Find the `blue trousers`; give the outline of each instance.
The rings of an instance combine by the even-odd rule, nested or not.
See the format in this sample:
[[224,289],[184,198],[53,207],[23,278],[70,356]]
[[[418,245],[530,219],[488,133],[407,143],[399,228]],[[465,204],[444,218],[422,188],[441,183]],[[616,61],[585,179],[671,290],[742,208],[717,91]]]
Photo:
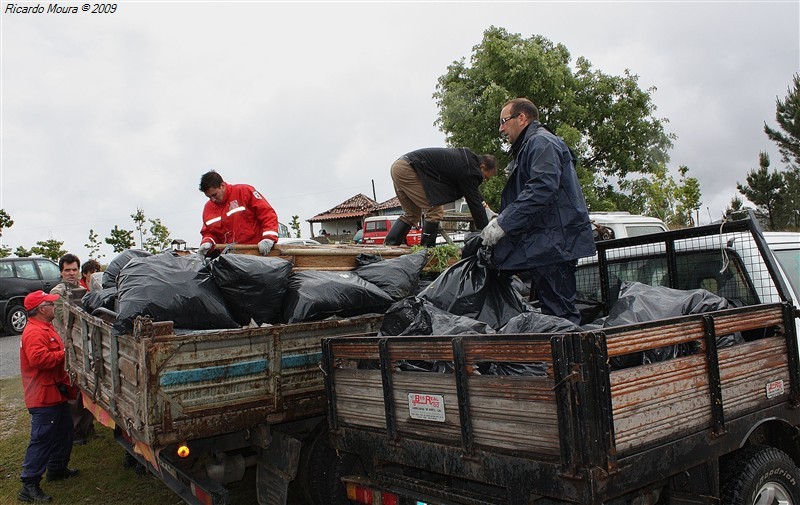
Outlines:
[[568,261],[535,268],[531,270],[532,280],[532,286],[536,291],[541,308],[543,314],[553,315],[567,319],[574,323],[579,325],[581,319],[580,314],[575,305],[575,300],[577,296],[576,280],[575,276],[577,261]]
[[56,406],[31,408],[27,410],[32,415],[30,441],[27,448],[22,469],[21,480],[25,483],[39,483],[45,470],[56,471],[66,468],[71,456],[73,437],[73,425],[69,405],[64,402]]

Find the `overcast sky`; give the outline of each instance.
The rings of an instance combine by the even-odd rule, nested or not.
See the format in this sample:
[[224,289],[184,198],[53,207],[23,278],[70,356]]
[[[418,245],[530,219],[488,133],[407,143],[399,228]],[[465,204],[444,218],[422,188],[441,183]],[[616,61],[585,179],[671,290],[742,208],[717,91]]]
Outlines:
[[[469,56],[492,24],[527,38],[537,33],[568,48],[574,61],[582,55],[607,74],[620,75],[626,69],[639,76],[641,88],[655,86],[656,117],[668,118],[667,131],[677,135],[669,168],[677,180],[677,166],[686,165],[702,185],[702,223],[720,217],[749,170],[757,167],[759,150],[771,152],[773,167],[783,166],[775,148],[763,133],[764,121],[774,126],[775,100],[785,97],[794,73],[800,72],[800,1],[778,2],[289,2],[117,2],[114,14],[12,14],[3,0],[0,21],[2,88],[0,203],[16,223],[3,233],[2,244],[15,248],[53,237],[84,259],[90,227],[103,239],[114,225],[133,230],[131,215],[140,206],[149,218],[160,218],[175,237],[197,246],[205,197],[197,189],[201,173],[214,168],[230,183],[250,183],[263,193],[285,224],[299,214],[303,236],[310,236],[307,219],[360,192],[372,197],[372,180],[379,202],[394,196],[388,169],[398,156],[418,147],[444,146],[444,135],[433,125],[438,113],[433,97],[437,80],[454,60]],[[51,2],[13,2],[16,6],[47,5]],[[103,247],[104,263],[114,257],[110,247]],[[61,2],[57,5],[85,5],[80,2]]]

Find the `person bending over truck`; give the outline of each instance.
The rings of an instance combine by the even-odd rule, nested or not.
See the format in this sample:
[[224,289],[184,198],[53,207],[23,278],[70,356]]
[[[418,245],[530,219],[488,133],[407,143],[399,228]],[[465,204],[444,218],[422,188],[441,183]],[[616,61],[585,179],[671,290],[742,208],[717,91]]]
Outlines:
[[500,112],[499,131],[505,134],[511,144],[511,162],[507,170],[509,177],[502,193],[500,213],[483,230],[481,236],[485,245],[493,245],[493,259],[498,269],[512,271],[530,270],[532,277],[532,294],[535,287],[543,313],[558,316],[580,325],[580,315],[574,303],[577,296],[575,274],[578,259],[593,255],[596,251],[586,203],[575,170],[576,158],[565,142],[540,123],[536,106],[527,98],[517,98],[506,103]]
[[267,201],[254,187],[244,184],[227,184],[216,171],[212,170],[204,174],[201,178],[199,188],[209,199],[204,206],[201,244],[198,252],[202,255],[207,254],[217,243],[257,244],[260,254],[267,256],[278,238],[278,219],[275,211]]
[[495,158],[490,155],[477,155],[467,148],[427,148],[413,151],[401,156],[390,168],[395,191],[404,213],[394,224],[385,238],[384,245],[397,245],[404,244],[407,235],[413,226],[417,225],[423,215],[425,216],[421,244],[426,247],[435,246],[440,222],[444,216],[443,204],[453,202],[463,196],[466,200],[476,229],[481,230],[487,225],[488,221],[479,189],[480,184],[494,174],[496,170]]
[[25,404],[31,416],[31,433],[21,473],[22,488],[18,495],[18,500],[26,502],[49,502],[52,498],[43,492],[40,486],[42,476],[47,470],[47,481],[54,481],[71,478],[79,474],[79,470],[67,468],[72,451],[73,429],[67,398],[75,392],[65,371],[65,348],[62,340],[52,323],[56,316],[54,303],[59,295],[45,293],[40,290],[28,294],[24,300],[24,306],[28,314],[28,322],[22,334],[20,344],[20,365]]
[[81,277],[79,283],[79,285],[89,291],[91,290],[91,280],[92,274],[96,273],[101,271],[101,266],[97,260],[89,259],[81,268]]

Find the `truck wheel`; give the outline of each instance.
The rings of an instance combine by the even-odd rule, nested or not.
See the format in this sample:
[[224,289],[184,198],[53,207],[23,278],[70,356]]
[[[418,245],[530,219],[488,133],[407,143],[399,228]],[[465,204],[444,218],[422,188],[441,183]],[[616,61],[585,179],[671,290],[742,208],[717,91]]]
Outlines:
[[21,334],[27,322],[27,314],[22,305],[14,304],[8,310],[5,325],[7,330],[14,335]]
[[800,473],[793,460],[784,452],[772,447],[764,446],[753,446],[737,452],[722,468],[722,505],[800,505]]
[[338,454],[332,446],[328,434],[328,426],[326,421],[322,421],[303,443],[303,450],[300,457],[298,475],[295,481],[302,485],[305,501],[311,505],[341,505],[349,503],[346,497],[346,491],[340,479],[342,476],[360,472],[356,471],[358,461],[354,455],[342,453]]

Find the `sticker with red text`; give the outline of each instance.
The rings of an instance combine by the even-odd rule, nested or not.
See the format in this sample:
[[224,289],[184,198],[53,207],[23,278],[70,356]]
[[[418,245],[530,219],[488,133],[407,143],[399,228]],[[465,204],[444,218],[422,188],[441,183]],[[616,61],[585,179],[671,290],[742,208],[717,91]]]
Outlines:
[[421,393],[408,393],[409,416],[413,419],[441,422],[445,422],[445,414],[444,397],[441,395]]
[[766,395],[768,399],[770,399],[782,395],[784,392],[784,385],[783,380],[778,380],[767,383],[765,388],[766,390]]

